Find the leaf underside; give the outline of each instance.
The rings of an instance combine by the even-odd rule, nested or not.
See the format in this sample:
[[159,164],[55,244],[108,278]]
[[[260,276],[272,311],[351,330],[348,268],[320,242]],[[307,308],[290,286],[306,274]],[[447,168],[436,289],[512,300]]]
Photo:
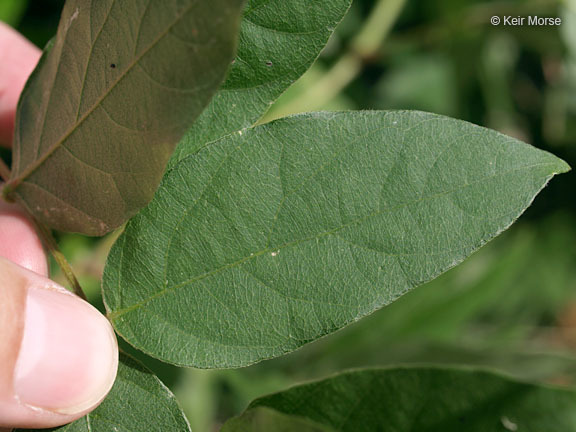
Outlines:
[[38,432],[45,431],[74,432],[126,432],[133,431],[166,432],[190,432],[190,427],[188,422],[178,405],[173,395],[161,382],[157,377],[137,362],[126,355],[121,354],[118,375],[113,388],[102,404],[92,412],[84,417],[72,423],[58,428],[37,430]]
[[103,282],[104,297],[110,319],[118,332],[135,347],[155,357],[174,364],[201,367],[238,367],[287,353],[363,317],[450,268],[509,226],[527,207],[552,176],[570,168],[554,156],[499,133],[431,113],[401,112],[318,113],[291,117],[228,136],[179,162],[165,177],[152,203],[129,223],[109,255]]
[[56,37],[45,52],[23,91],[18,107],[14,145],[14,160],[10,185],[19,201],[40,221],[53,228],[93,235],[101,235],[119,226],[152,198],[174,147],[220,85],[233,58],[243,0],[71,0],[66,2]]
[[576,431],[576,416],[573,408],[576,403],[576,392],[545,387],[518,382],[502,376],[482,371],[432,368],[401,368],[397,369],[368,370],[345,373],[331,378],[295,387],[283,392],[261,398],[253,402],[242,415],[227,422],[221,432],[262,432],[276,430],[294,431],[371,432],[463,432],[511,431],[534,432],[550,431],[567,432]]

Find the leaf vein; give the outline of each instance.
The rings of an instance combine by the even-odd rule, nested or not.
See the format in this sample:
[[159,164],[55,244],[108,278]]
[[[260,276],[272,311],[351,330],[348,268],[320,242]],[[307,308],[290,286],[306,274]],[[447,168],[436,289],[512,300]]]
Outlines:
[[[100,37],[103,30],[110,16],[110,12],[114,6],[116,0],[112,0],[109,8],[106,14],[106,18],[104,19],[102,24],[95,37],[93,41],[92,39],[90,49],[88,55],[88,59],[85,66],[83,75],[82,84],[79,97],[76,116],[76,120],[77,122],[80,116],[80,111],[82,104],[86,83],[87,73],[93,57],[92,54],[96,43]],[[90,24],[92,24],[92,14],[89,14]],[[35,157],[38,157],[37,153]]]

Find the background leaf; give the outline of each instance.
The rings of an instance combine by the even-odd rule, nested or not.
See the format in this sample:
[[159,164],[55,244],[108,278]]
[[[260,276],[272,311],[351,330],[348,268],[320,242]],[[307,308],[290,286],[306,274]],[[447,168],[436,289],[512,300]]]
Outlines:
[[163,385],[159,379],[141,365],[128,356],[121,354],[118,375],[113,388],[102,404],[92,412],[84,417],[68,425],[51,429],[42,429],[42,431],[83,432],[126,432],[130,431],[171,432],[189,432],[190,428],[188,422],[179,407],[172,393]]
[[265,432],[269,431],[282,432],[291,432],[295,431],[304,432],[334,432],[334,429],[296,416],[286,415],[278,411],[264,407],[255,407],[247,412],[239,418],[233,419],[223,432],[229,431],[240,432]]
[[498,133],[446,117],[416,112],[315,113],[285,119],[226,137],[182,161],[167,174],[153,202],[130,223],[111,251],[104,276],[104,297],[109,316],[118,332],[131,344],[154,357],[177,364],[204,367],[236,367],[284,354],[361,318],[452,267],[515,221],[553,174],[566,171],[568,166],[556,157]]
[[3,0],[0,4],[0,20],[12,26],[17,25],[21,18],[27,5],[27,0]]
[[233,57],[242,2],[238,0],[197,1],[193,0],[147,1],[74,0],[66,2],[56,37],[44,55],[22,94],[17,115],[12,179],[9,184],[16,192],[18,199],[36,218],[54,229],[101,235],[120,225],[150,200],[160,180],[170,154],[182,135],[205,106],[220,84]]
[[[529,432],[552,431],[565,432],[576,431],[576,417],[573,407],[576,402],[576,393],[572,391],[537,386],[514,381],[503,376],[481,371],[433,368],[393,369],[356,371],[342,374],[331,378],[296,387],[280,393],[258,399],[251,404],[244,414],[228,422],[221,432],[254,432],[260,430],[257,422],[252,428],[253,420],[258,420],[264,407],[270,420],[270,410],[275,410],[282,422],[288,422],[287,417],[292,415],[295,422],[313,422],[325,426],[334,431],[425,432],[525,431]],[[272,422],[268,430],[275,430]]]
[[171,164],[194,152],[207,143],[230,133],[253,125],[264,113],[276,98],[304,73],[313,62],[327,42],[334,29],[343,17],[351,4],[351,0],[272,0],[268,1],[256,0],[249,0],[242,20],[237,55],[226,82],[216,95],[209,106],[202,114],[185,136],[175,151]]

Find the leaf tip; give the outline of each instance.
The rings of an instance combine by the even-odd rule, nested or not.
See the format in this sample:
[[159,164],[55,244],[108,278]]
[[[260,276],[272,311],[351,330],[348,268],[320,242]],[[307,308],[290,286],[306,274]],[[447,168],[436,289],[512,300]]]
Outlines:
[[553,174],[561,174],[566,173],[572,170],[571,166],[568,163],[561,159],[558,159],[558,171]]

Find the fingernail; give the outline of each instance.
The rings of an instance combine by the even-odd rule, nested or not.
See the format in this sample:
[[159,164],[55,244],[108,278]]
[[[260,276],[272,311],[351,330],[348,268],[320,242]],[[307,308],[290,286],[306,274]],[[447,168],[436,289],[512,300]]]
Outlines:
[[23,338],[15,369],[14,382],[15,395],[22,403],[30,407],[71,415],[80,413],[98,404],[106,395],[112,387],[116,374],[118,363],[118,351],[116,337],[107,319],[93,307],[76,296],[51,288],[47,289],[30,286],[28,290]]

